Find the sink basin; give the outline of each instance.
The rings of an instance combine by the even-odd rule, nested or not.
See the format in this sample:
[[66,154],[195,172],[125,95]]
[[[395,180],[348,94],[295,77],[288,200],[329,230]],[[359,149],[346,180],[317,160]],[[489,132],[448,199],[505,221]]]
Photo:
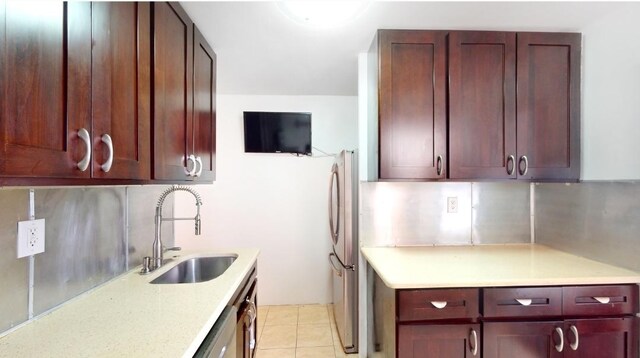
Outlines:
[[195,257],[181,262],[149,283],[154,284],[169,284],[192,283],[203,282],[211,280],[223,274],[231,265],[236,259],[238,255],[228,255],[224,256],[217,256]]

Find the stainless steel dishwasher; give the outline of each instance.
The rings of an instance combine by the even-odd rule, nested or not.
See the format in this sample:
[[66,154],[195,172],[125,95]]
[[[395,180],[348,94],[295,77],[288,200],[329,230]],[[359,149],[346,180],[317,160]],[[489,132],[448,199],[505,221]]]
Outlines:
[[237,308],[233,306],[227,306],[222,313],[196,352],[194,357],[215,358],[236,358],[236,330]]

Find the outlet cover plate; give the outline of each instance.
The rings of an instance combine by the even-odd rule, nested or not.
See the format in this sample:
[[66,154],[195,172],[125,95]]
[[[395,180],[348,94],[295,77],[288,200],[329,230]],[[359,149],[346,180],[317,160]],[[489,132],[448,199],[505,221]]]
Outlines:
[[447,213],[457,213],[458,211],[458,197],[448,197],[447,200]]
[[18,258],[34,255],[45,251],[45,219],[39,219],[37,220],[22,221],[18,222],[17,254]]

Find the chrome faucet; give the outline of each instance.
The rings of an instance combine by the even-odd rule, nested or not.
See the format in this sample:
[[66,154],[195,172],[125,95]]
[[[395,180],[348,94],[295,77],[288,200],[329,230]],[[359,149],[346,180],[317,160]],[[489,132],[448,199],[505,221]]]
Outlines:
[[[195,222],[195,235],[201,235],[201,225],[200,208],[202,204],[201,196],[192,188],[185,186],[173,186],[163,192],[158,200],[155,211],[155,237],[153,242],[152,253],[152,257],[145,257],[143,261],[143,265],[141,273],[148,273],[162,266],[163,262],[163,253],[170,250],[179,251],[180,247],[168,248],[164,248],[161,239],[161,225],[163,221],[194,220]],[[176,191],[185,191],[195,196],[197,212],[195,218],[164,218],[162,215],[162,210],[163,204],[168,195]]]

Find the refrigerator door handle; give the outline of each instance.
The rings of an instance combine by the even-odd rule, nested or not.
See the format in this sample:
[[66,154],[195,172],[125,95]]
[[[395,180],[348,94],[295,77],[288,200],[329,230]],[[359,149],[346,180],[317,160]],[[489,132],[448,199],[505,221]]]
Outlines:
[[[334,257],[339,260],[337,257],[334,253],[330,253],[329,256],[329,261],[331,264],[332,268],[338,277],[342,277],[342,270],[337,268],[335,264],[333,259]],[[341,263],[340,266],[342,266]]]
[[[329,191],[329,219],[330,233],[334,246],[338,240],[340,221],[340,187],[338,179],[338,166],[334,163],[332,168],[330,180]],[[334,226],[333,213],[333,192],[334,182],[336,189],[337,194],[336,197],[337,202],[336,204],[337,210],[336,221]]]

